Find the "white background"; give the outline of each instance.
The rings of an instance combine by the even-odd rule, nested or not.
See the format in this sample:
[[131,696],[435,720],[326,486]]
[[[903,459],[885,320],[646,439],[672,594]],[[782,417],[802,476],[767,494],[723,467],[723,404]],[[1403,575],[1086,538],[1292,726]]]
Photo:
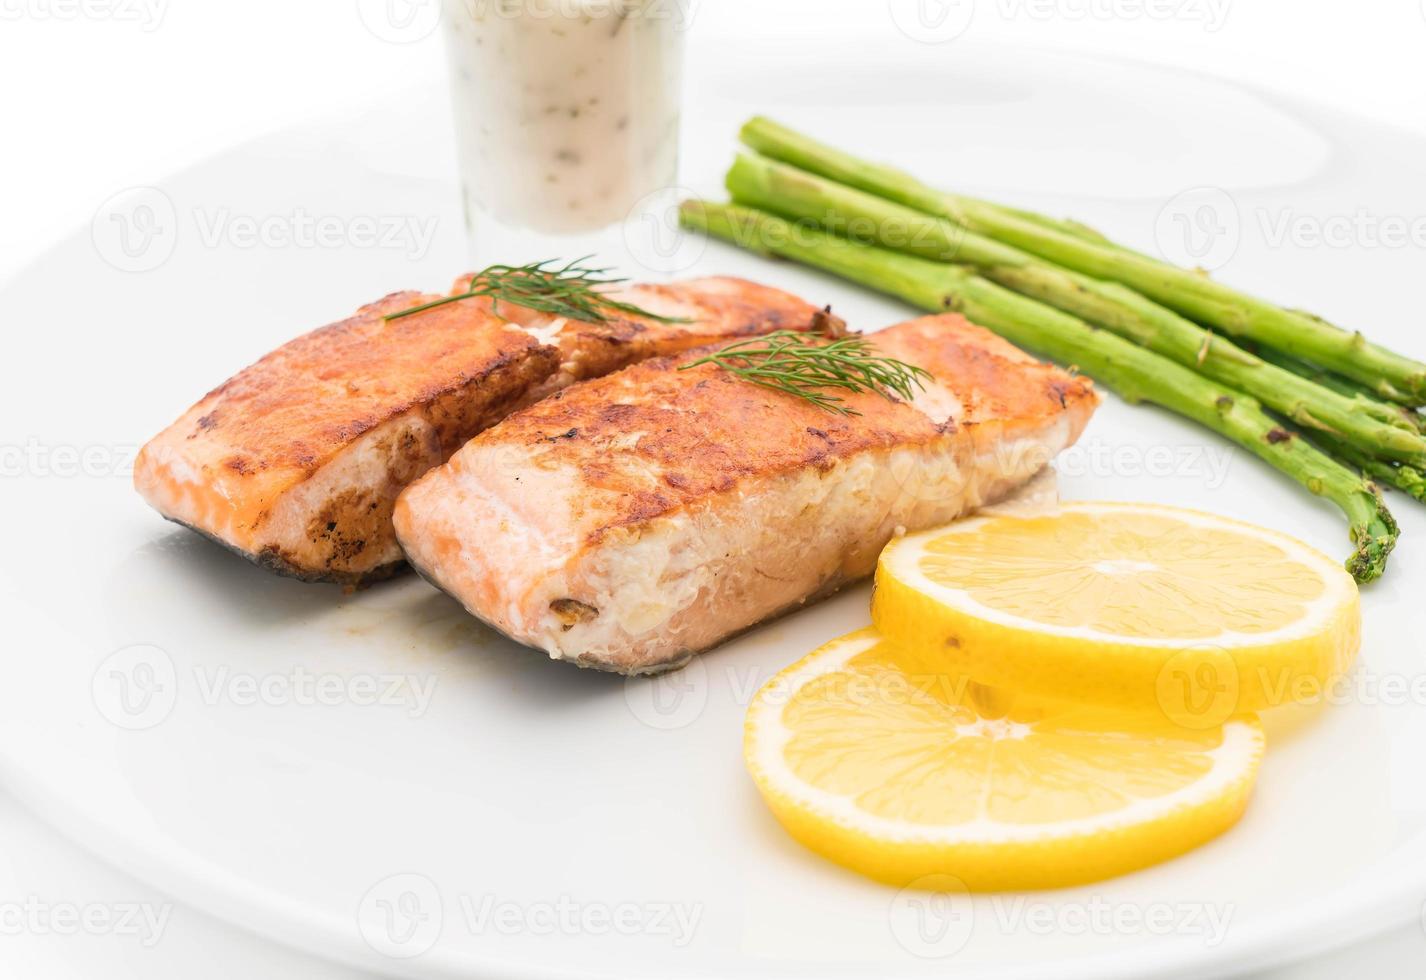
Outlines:
[[[99,204],[119,189],[147,183],[246,138],[366,102],[441,74],[444,64],[438,34],[398,45],[368,28],[389,1],[400,15],[404,0],[0,0],[0,284],[58,236],[89,222]],[[945,50],[953,58],[958,45],[1006,43],[1089,51],[1185,67],[1298,94],[1417,130],[1426,129],[1426,2],[1412,0],[959,0],[970,27]],[[161,942],[146,950],[133,937],[0,932],[0,976],[138,978],[302,977],[317,980],[354,975],[278,949],[190,910],[175,908]],[[138,902],[161,908],[166,898],[112,871],[0,797],[0,905],[28,898],[76,904]],[[705,0],[698,8],[691,43],[735,43],[739,32],[768,32],[814,45],[819,35],[848,29],[894,35],[887,0]],[[1354,972],[1384,980],[1426,973],[1426,934],[1410,930],[1317,963],[1273,974],[1272,980],[1314,980]]]

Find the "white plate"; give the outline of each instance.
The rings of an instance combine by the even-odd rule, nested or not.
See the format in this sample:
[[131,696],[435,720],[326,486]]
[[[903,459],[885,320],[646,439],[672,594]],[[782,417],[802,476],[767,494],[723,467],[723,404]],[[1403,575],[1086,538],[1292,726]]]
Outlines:
[[[1190,856],[1133,876],[1049,895],[983,897],[969,910],[930,905],[839,870],[793,845],[761,805],[739,761],[742,710],[758,682],[816,645],[867,621],[865,587],[758,631],[663,680],[629,682],[560,665],[498,639],[424,584],[410,578],[353,596],[275,578],[155,517],[127,487],[130,453],[211,385],[284,339],[397,287],[440,288],[463,266],[444,101],[424,92],[364,115],[245,145],[114,205],[18,278],[0,302],[6,328],[6,561],[0,580],[8,653],[0,696],[0,766],[9,786],[80,842],[170,892],[265,934],[324,955],[413,976],[545,977],[804,976],[1206,976],[1289,959],[1417,916],[1426,883],[1422,651],[1426,524],[1412,504],[1393,498],[1406,535],[1386,580],[1366,590],[1361,680],[1327,711],[1273,717],[1271,749],[1254,804],[1238,829]],[[763,110],[958,186],[1081,217],[1143,248],[1172,247],[1178,191],[1211,183],[1215,218],[1238,217],[1242,241],[1221,276],[1299,303],[1420,355],[1411,249],[1273,247],[1270,233],[1287,207],[1311,218],[1419,215],[1419,141],[1347,118],[1283,104],[1214,81],[1139,67],[958,47],[952,64],[936,49],[821,48],[814,63],[754,46],[695,53],[687,157],[690,184],[714,194],[743,116]],[[1288,531],[1335,555],[1348,550],[1340,517],[1255,460],[1160,412],[1110,402],[1062,466],[1066,496],[1189,504]],[[297,208],[349,230],[396,215],[438,222],[429,249],[246,245],[238,221],[291,230]],[[858,326],[880,326],[910,311],[827,278],[710,244],[694,271],[744,273],[834,304]],[[1206,932],[1210,911],[1227,931]]]

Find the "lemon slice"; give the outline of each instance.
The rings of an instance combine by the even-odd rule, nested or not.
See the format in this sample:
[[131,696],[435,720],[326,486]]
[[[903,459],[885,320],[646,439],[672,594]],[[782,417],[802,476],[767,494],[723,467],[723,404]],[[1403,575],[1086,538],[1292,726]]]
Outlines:
[[1006,694],[942,672],[931,671],[869,628],[831,642],[785,670],[761,690],[748,711],[744,754],[751,775],[777,818],[796,840],[833,861],[890,884],[944,889],[948,879],[973,891],[1055,887],[1104,878],[1168,859],[1207,841],[1233,825],[1245,808],[1263,752],[1263,733],[1255,717],[1245,716],[1214,729],[1184,729],[1147,712],[1127,714]]
[[1319,697],[1352,662],[1360,643],[1360,607],[1356,584],[1339,564],[1287,535],[1200,512],[1142,504],[1071,503],[1048,515],[977,517],[891,542],[879,559],[872,619],[884,634],[928,660],[987,684],[1029,694],[1139,709],[1159,709],[1178,724],[1211,728],[1240,712]]

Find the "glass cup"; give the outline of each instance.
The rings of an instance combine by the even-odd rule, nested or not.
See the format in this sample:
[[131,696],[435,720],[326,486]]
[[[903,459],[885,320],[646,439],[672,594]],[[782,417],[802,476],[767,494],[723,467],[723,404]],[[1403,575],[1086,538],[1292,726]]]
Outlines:
[[666,224],[677,178],[683,37],[689,14],[687,0],[446,0],[444,13],[465,219],[474,267],[594,255],[600,264],[628,269],[657,263],[658,246],[642,240]]

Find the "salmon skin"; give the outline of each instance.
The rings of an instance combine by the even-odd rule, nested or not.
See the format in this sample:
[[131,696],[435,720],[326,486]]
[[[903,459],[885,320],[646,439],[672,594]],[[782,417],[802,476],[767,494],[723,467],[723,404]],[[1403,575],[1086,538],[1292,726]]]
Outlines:
[[[358,585],[385,578],[404,567],[390,521],[394,500],[403,488],[508,413],[572,382],[608,373],[640,360],[708,343],[784,329],[821,329],[830,315],[785,292],[734,278],[706,278],[671,284],[627,287],[611,294],[667,321],[622,315],[605,323],[577,322],[502,303],[497,314],[486,299],[468,299],[387,321],[387,316],[442,297],[412,292],[393,294],[363,308],[353,317],[301,336],[274,351],[212,391],[142,449],[136,460],[133,480],[139,493],[166,518],[188,526],[275,572],[305,580]],[[467,276],[454,289],[465,292]]]
[[938,526],[1012,491],[1078,438],[1099,401],[1090,381],[1041,363],[957,315],[947,314],[905,322],[868,337],[884,353],[928,370],[933,378],[911,403],[864,392],[846,396],[860,415],[840,416],[783,393],[761,388],[711,364],[680,370],[705,352],[655,360],[565,390],[491,428],[404,491],[394,515],[398,538],[416,569],[481,619],[519,642],[581,666],[632,674],[664,671],[752,626],[871,574],[880,551],[895,533]]

